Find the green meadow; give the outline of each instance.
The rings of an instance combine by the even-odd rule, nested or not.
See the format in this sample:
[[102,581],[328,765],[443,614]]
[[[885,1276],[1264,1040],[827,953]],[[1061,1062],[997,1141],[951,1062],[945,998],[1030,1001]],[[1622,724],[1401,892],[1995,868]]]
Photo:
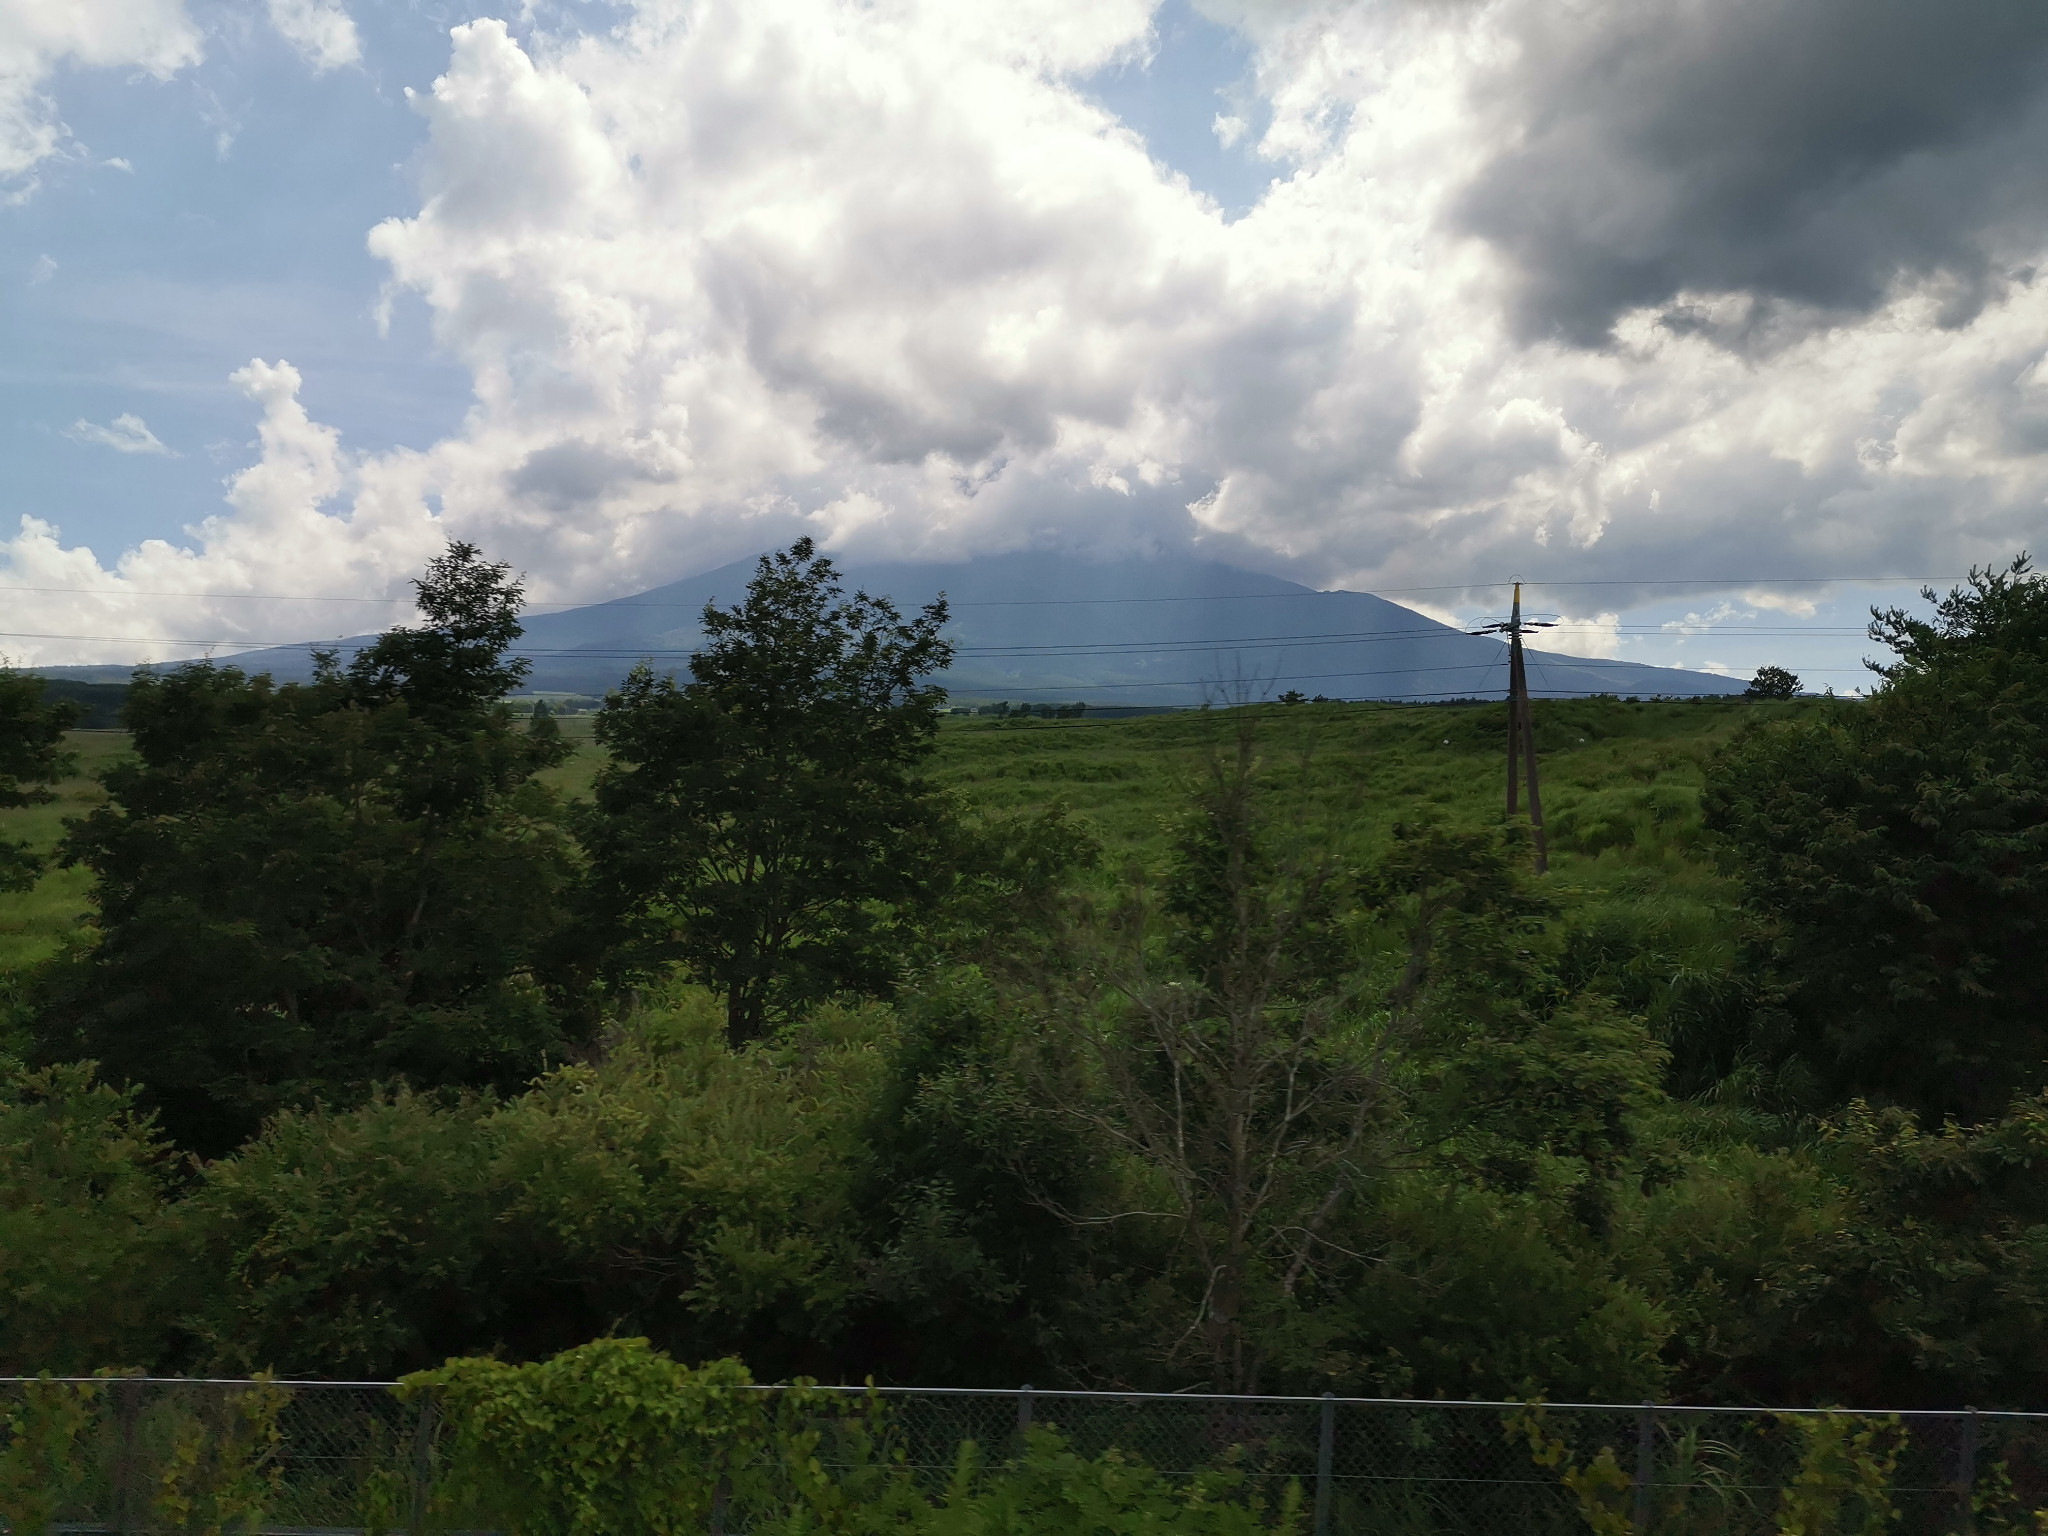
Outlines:
[[[1428,819],[1473,826],[1504,815],[1506,710],[1503,704],[1411,705],[1355,703],[1206,710],[1102,721],[947,716],[932,771],[976,810],[1004,812],[1061,804],[1091,827],[1105,848],[1105,875],[1153,862],[1211,751],[1231,748],[1240,729],[1253,731],[1263,773],[1307,833],[1349,857],[1366,858],[1394,824]],[[1537,736],[1554,899],[1572,916],[1625,925],[1640,942],[1704,965],[1732,938],[1736,889],[1701,843],[1698,797],[1705,761],[1748,722],[1844,706],[1824,700],[1761,703],[1732,699],[1690,701],[1593,699],[1537,703]],[[89,911],[85,871],[56,868],[27,893],[0,894],[0,967],[14,969],[47,957],[79,930]],[[0,834],[55,848],[66,816],[80,815],[103,798],[96,775],[127,748],[124,732],[79,730],[69,737],[79,765],[50,804],[0,813]],[[582,713],[558,722],[579,750],[545,777],[565,797],[587,796],[603,756],[591,737],[595,717]]]

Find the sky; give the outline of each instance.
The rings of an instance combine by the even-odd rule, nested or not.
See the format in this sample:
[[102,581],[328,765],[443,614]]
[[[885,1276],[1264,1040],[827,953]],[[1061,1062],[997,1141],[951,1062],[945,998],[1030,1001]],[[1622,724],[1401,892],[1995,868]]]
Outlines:
[[408,579],[451,537],[512,562],[552,605],[620,596],[810,534],[843,559],[955,559],[1020,548],[1200,554],[1310,583],[1380,592],[1448,619],[1498,614],[1518,575],[1555,648],[1741,673],[1773,661],[1842,692],[1859,685],[1867,610],[2042,544],[2048,499],[2048,8],[2021,0],[1027,0],[657,0],[483,8],[434,0],[0,0],[0,652],[23,664],[163,657],[368,630],[404,613]]

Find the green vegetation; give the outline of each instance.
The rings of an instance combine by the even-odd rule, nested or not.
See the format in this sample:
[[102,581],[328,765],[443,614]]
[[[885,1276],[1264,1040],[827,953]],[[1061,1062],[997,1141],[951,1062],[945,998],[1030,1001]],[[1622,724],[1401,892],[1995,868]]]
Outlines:
[[49,973],[38,1029],[45,1056],[96,1059],[111,1075],[148,1085],[152,1103],[181,1144],[213,1154],[230,1151],[284,1105],[361,1101],[378,1084],[516,1086],[565,1042],[540,990],[534,960],[555,941],[558,896],[574,872],[556,801],[533,777],[568,750],[549,730],[518,727],[501,701],[525,670],[502,655],[518,632],[519,590],[468,546],[454,545],[418,584],[429,628],[391,631],[344,668],[321,655],[312,683],[283,685],[203,662],[135,680],[126,707],[134,755],[102,774],[109,801],[69,825],[60,855],[94,875],[97,942]]
[[48,860],[62,839],[65,820],[85,815],[105,801],[99,774],[128,754],[128,738],[124,731],[66,731],[63,744],[71,760],[71,774],[49,784],[50,801],[0,811],[0,835],[22,844],[45,864],[42,875],[31,888],[16,890],[0,889],[0,972],[13,984],[76,937],[91,912],[89,873],[81,868],[50,867]]
[[678,1360],[740,1359],[760,1378],[1384,1394],[2018,1406],[2048,1390],[2048,1207],[2033,1171],[2048,1142],[2037,945],[2048,818],[2048,588],[2021,564],[1949,597],[1931,622],[1881,616],[1898,661],[1874,699],[1538,702],[1553,868],[1537,880],[1522,827],[1503,824],[1505,707],[1290,703],[1136,718],[939,713],[937,620],[846,597],[811,549],[767,561],[747,604],[706,618],[714,643],[683,682],[637,676],[592,719],[510,710],[517,593],[502,571],[457,546],[422,579],[430,621],[299,687],[196,664],[135,686],[129,740],[73,735],[95,778],[31,762],[13,835],[76,861],[15,896],[7,1077],[0,1091],[0,1364],[382,1376],[468,1355],[537,1362],[603,1337],[645,1336]]
[[693,1533],[736,1525],[775,1536],[836,1532],[849,1536],[973,1536],[985,1532],[1233,1536],[1302,1530],[1300,1489],[1291,1484],[1272,1506],[1228,1466],[1174,1480],[1115,1450],[1091,1457],[1076,1453],[1055,1429],[1033,1429],[1013,1456],[964,1442],[944,1484],[933,1488],[910,1467],[880,1400],[821,1393],[800,1384],[773,1395],[751,1391],[747,1369],[730,1359],[688,1370],[636,1340],[605,1339],[549,1360],[516,1367],[492,1359],[465,1359],[406,1379],[407,1394],[432,1397],[453,1425],[434,1513],[458,1529],[487,1525],[532,1536]]
[[920,907],[941,859],[942,816],[923,775],[945,694],[926,680],[951,660],[942,601],[906,624],[887,599],[840,599],[829,565],[807,539],[765,561],[742,606],[704,613],[705,648],[691,661],[692,681],[683,686],[641,664],[607,703],[595,733],[611,759],[597,775],[594,810],[581,823],[601,919],[628,936],[619,970],[643,982],[680,963],[724,998],[735,1045],[760,1037],[773,1014],[841,992],[878,990],[903,947],[902,922]]

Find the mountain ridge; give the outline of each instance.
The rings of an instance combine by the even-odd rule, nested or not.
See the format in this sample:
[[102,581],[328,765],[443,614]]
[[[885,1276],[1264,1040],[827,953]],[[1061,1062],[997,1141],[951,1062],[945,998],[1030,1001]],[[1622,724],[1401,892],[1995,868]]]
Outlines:
[[[1498,698],[1506,692],[1507,648],[1370,593],[1326,591],[1219,562],[1174,557],[1094,562],[1040,550],[953,563],[871,562],[842,567],[844,586],[888,597],[907,613],[946,594],[956,661],[938,680],[963,702],[996,700],[1132,705],[1227,703],[1274,697],[1286,690],[1352,699]],[[641,659],[680,673],[701,638],[698,619],[707,601],[728,605],[741,598],[757,562],[751,557],[633,595],[529,618],[515,652],[531,660],[530,690],[601,695]],[[1530,691],[1539,698],[1592,695],[1694,696],[1740,692],[1743,679],[1529,649]],[[226,663],[287,678],[309,675],[311,644],[239,653]],[[127,668],[38,668],[48,676],[120,676]],[[372,636],[334,642],[345,656]]]

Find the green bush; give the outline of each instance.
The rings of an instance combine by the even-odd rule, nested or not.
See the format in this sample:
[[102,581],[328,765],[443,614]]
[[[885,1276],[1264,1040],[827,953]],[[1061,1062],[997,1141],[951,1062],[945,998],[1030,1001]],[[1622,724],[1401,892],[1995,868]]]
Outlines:
[[1050,1428],[1031,1431],[1021,1456],[992,1466],[972,1442],[963,1443],[944,1488],[923,1488],[892,1438],[879,1398],[820,1391],[808,1383],[763,1392],[737,1360],[686,1368],[638,1339],[603,1339],[529,1366],[466,1358],[407,1378],[401,1390],[410,1397],[432,1395],[447,1423],[434,1511],[443,1522],[489,1523],[516,1536],[676,1536],[741,1525],[758,1536],[1126,1536],[1242,1536],[1269,1530],[1292,1536],[1300,1527],[1301,1491],[1290,1482],[1276,1506],[1249,1489],[1244,1474],[1229,1464],[1191,1478],[1171,1479],[1118,1450],[1085,1457]]
[[[652,1349],[644,1339],[601,1339],[546,1360],[516,1367],[492,1359],[464,1359],[406,1378],[401,1390],[409,1396],[431,1393],[450,1425],[451,1441],[438,1503],[447,1512],[486,1519],[518,1536],[666,1536],[721,1527],[726,1509],[735,1503],[752,1511],[786,1502],[777,1452],[800,1444],[810,1395],[801,1387],[779,1393],[755,1392],[745,1366],[727,1359],[693,1370]],[[799,1468],[817,1479],[815,1458],[806,1454]]]
[[43,1536],[88,1478],[89,1468],[81,1447],[95,1424],[95,1402],[100,1389],[94,1385],[44,1380],[26,1384],[21,1399],[10,1405],[0,1421],[5,1430],[5,1445],[0,1447],[0,1523],[13,1536]]
[[1053,1429],[1033,1429],[1022,1458],[982,1474],[974,1445],[964,1444],[953,1479],[938,1506],[928,1510],[922,1523],[908,1527],[929,1536],[1200,1536],[1242,1536],[1267,1530],[1292,1536],[1303,1527],[1299,1484],[1289,1482],[1276,1508],[1246,1489],[1242,1475],[1229,1468],[1176,1482],[1115,1448],[1093,1458],[1080,1455]]
[[135,1092],[97,1081],[91,1062],[9,1072],[0,1060],[0,1374],[83,1373],[105,1365],[150,1362],[162,1352],[172,1289],[188,1267],[178,1247],[176,1222],[167,1201],[177,1174],[172,1155],[151,1118],[137,1109]]
[[166,1435],[150,1507],[162,1528],[181,1536],[221,1536],[225,1532],[253,1532],[263,1528],[265,1513],[279,1496],[282,1484],[280,1417],[290,1398],[289,1391],[261,1377],[248,1388],[198,1396],[186,1411],[165,1415],[161,1426]]

